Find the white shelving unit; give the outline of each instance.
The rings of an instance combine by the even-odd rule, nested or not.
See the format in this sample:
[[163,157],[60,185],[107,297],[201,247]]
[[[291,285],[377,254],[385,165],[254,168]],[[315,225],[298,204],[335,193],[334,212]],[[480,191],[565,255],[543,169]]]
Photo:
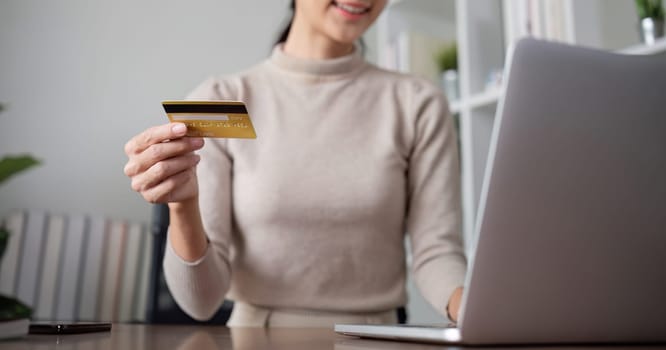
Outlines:
[[661,38],[652,45],[648,46],[641,44],[631,46],[618,51],[620,53],[626,54],[645,55],[658,54],[662,54],[666,52],[666,38]]
[[499,99],[502,93],[502,89],[500,87],[496,87],[475,95],[471,96],[464,100],[451,101],[450,110],[452,114],[459,114],[461,110],[466,109],[473,109],[495,104]]
[[[464,226],[466,241],[472,239],[472,228],[485,165],[496,105],[501,93],[500,86],[487,87],[488,76],[493,72],[501,72],[504,65],[505,50],[502,2],[497,0],[395,0],[390,1],[386,10],[379,19],[377,30],[378,63],[384,67],[424,76],[439,84],[437,75],[432,74],[432,69],[423,69],[422,65],[418,65],[413,56],[419,54],[429,60],[433,60],[432,53],[417,44],[429,43],[442,46],[454,42],[458,44],[459,80],[460,98],[456,101],[451,101],[450,110],[459,117],[463,183]],[[431,40],[418,39],[424,36],[429,36]],[[420,50],[418,52],[405,52],[410,50]]]
[[[426,76],[439,84],[438,79],[431,75],[431,67],[424,69],[425,62],[432,59],[432,53],[423,48],[423,44],[439,45],[456,41],[458,46],[458,58],[460,98],[456,101],[451,101],[450,110],[459,117],[461,153],[463,203],[463,228],[468,254],[471,253],[477,211],[497,105],[502,95],[502,87],[495,85],[487,86],[488,77],[504,68],[506,54],[519,38],[527,35],[629,54],[653,54],[666,52],[666,38],[650,47],[639,44],[638,21],[633,0],[391,0],[377,23],[377,46],[378,64],[387,68]],[[414,287],[410,283],[411,313],[424,311],[425,303],[414,291]],[[440,320],[433,311],[426,311],[426,316],[419,315],[411,321],[434,322]],[[422,36],[428,36],[433,40],[424,40]]]
[[[662,39],[652,46],[639,45],[638,22],[633,1],[629,0],[451,0],[394,0],[389,2],[386,11],[379,20],[377,33],[379,64],[389,68],[424,75],[415,64],[414,53],[406,52],[412,48],[408,40],[414,36],[432,36],[432,44],[457,41],[458,47],[460,98],[456,101],[451,101],[450,110],[459,117],[460,129],[464,223],[465,238],[468,243],[474,241],[473,230],[497,103],[502,94],[501,86],[487,86],[488,77],[495,72],[501,72],[504,66],[506,54],[518,38],[528,35],[580,45],[630,54],[646,54],[666,52],[666,39]],[[396,62],[382,59],[392,49],[397,49]],[[430,55],[422,48],[416,47],[422,55]]]

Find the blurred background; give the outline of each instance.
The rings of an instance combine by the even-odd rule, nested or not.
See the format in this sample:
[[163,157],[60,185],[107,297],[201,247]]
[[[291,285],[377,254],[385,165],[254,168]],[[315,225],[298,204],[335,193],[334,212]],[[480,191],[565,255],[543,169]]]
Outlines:
[[131,190],[122,169],[127,159],[122,148],[129,138],[149,126],[168,122],[160,103],[163,99],[180,99],[210,75],[233,73],[255,64],[268,56],[277,33],[287,14],[288,1],[229,1],[213,0],[179,1],[165,0],[94,2],[79,0],[48,1],[28,0],[2,0],[0,6],[0,102],[6,106],[0,117],[0,148],[3,154],[30,153],[44,163],[0,188],[0,213],[15,208],[53,208],[65,212],[88,212],[141,221],[149,220],[150,206]]

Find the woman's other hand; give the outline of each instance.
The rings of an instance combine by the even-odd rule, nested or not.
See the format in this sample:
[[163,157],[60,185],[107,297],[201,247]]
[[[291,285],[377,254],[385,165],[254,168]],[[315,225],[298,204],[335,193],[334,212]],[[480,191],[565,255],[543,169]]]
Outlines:
[[459,314],[459,311],[461,303],[463,291],[463,287],[457,287],[454,291],[450,297],[447,308],[447,314],[451,322],[457,323]]
[[124,168],[125,174],[131,178],[131,188],[140,193],[146,201],[153,203],[181,202],[196,198],[199,194],[195,168],[201,157],[193,152],[202,148],[205,140],[198,138],[184,137],[188,128],[182,123],[170,123],[150,128],[137,135],[127,142],[125,146],[125,152],[129,159]]

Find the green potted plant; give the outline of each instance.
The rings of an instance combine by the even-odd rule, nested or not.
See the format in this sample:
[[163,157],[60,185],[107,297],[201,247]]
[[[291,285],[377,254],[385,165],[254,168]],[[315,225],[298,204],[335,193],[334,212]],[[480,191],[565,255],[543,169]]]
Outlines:
[[662,0],[635,0],[637,12],[640,19],[640,32],[643,43],[650,45],[655,43],[656,40],[664,36],[664,19],[665,15]]
[[449,45],[445,46],[436,52],[435,59],[442,77],[442,86],[447,97],[451,101],[455,101],[459,99],[459,90],[458,83],[459,85],[458,70],[458,57],[457,46],[455,42],[454,42]]
[[[4,295],[0,295],[0,339],[14,338],[26,335],[28,333],[29,321],[32,311],[30,308],[18,300]],[[21,155],[19,156],[4,156],[0,161],[0,185],[16,174],[26,170],[40,163],[30,155]],[[0,226],[0,263],[8,244],[10,237],[10,233],[3,223]],[[0,103],[0,112],[5,108]]]

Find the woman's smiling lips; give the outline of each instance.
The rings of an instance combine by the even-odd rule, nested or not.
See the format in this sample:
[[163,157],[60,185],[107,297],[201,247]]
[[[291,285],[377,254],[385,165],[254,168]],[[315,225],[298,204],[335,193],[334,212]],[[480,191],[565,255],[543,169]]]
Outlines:
[[371,6],[360,2],[346,1],[340,1],[334,0],[331,5],[335,6],[339,13],[348,19],[353,20],[357,20],[363,18],[363,16],[370,12]]

